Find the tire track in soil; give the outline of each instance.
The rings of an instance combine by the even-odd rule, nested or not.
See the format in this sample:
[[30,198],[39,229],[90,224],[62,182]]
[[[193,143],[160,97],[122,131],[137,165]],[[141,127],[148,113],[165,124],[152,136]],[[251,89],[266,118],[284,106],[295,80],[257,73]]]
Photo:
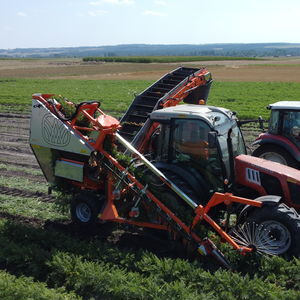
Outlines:
[[42,175],[34,175],[24,171],[16,170],[8,170],[5,168],[1,168],[0,166],[0,172],[1,176],[12,177],[24,177],[27,179],[29,179],[37,183],[46,184],[47,182],[44,176]]
[[38,164],[37,163],[35,164],[25,163],[21,163],[13,161],[7,161],[7,159],[2,159],[1,156],[1,152],[0,154],[0,163],[8,165],[22,167],[35,169],[40,170],[40,168]]
[[13,133],[1,132],[0,130],[0,134],[2,138],[2,140],[10,142],[19,142],[28,143],[29,139],[29,135],[24,135],[18,134],[18,136],[16,139],[16,135]]
[[52,196],[45,193],[39,192],[34,192],[27,190],[23,190],[15,188],[12,188],[0,185],[0,194],[5,195],[13,196],[17,196],[31,198],[39,198],[40,201],[45,202],[54,202],[55,200],[56,199]]
[[[17,119],[25,119],[30,120],[30,114],[25,114],[9,113],[0,113],[0,118],[5,118],[12,119],[10,118]],[[3,104],[2,104],[0,105],[5,105]],[[8,106],[10,106],[9,104]]]
[[32,155],[32,152],[30,146],[25,144],[25,143],[10,142],[2,141],[0,145],[0,151],[2,152],[7,151],[13,153],[19,153]]
[[27,217],[19,215],[11,214],[7,212],[1,212],[0,210],[0,218],[2,219],[6,219],[14,223],[30,225],[34,227],[41,227],[44,225],[45,221],[41,219],[33,217]]

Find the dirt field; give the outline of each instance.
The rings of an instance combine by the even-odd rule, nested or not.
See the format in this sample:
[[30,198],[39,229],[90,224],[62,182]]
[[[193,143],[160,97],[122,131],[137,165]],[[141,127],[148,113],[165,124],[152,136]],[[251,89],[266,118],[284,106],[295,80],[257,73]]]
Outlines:
[[64,59],[12,60],[0,60],[0,78],[38,78],[61,79],[85,79],[98,80],[103,79],[156,80],[166,73],[182,65],[186,65],[198,67],[207,66],[213,75],[213,78],[218,81],[282,81],[286,82],[291,81],[296,82],[300,82],[300,58],[275,58],[256,61],[221,61],[215,62],[211,61],[195,63],[186,63],[182,64],[176,63],[155,63],[147,64],[125,63],[102,63],[84,62],[80,59]]

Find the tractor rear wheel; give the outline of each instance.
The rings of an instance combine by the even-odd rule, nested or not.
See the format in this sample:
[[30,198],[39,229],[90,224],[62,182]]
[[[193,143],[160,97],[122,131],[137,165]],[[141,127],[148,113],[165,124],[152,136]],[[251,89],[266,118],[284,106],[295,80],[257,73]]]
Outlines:
[[71,208],[70,208],[72,220],[74,223],[79,225],[86,226],[94,225],[97,221],[101,208],[103,204],[103,199],[95,194],[91,192],[82,192],[76,195],[71,203]]
[[293,208],[290,208],[284,204],[271,206],[267,205],[253,211],[252,211],[243,224],[241,224],[239,232],[241,240],[247,241],[248,245],[254,247],[259,252],[272,255],[279,255],[288,258],[300,256],[300,217]]
[[253,156],[259,157],[268,160],[275,162],[295,168],[299,168],[299,165],[297,161],[285,150],[278,146],[269,144],[271,145],[262,145],[253,152]]

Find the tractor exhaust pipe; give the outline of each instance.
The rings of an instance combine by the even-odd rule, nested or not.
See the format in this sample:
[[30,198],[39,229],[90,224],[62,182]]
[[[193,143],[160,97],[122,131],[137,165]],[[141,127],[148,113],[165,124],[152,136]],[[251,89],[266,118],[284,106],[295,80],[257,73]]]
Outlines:
[[229,156],[229,167],[230,171],[229,178],[229,182],[230,184],[233,183],[234,179],[234,163],[233,148],[231,135],[232,131],[231,127],[228,132],[227,139],[227,144]]

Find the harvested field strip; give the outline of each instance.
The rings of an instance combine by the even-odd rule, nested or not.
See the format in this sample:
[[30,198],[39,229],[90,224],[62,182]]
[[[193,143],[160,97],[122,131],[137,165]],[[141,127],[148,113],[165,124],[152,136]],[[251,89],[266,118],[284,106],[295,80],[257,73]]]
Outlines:
[[13,142],[3,141],[0,145],[0,151],[7,151],[11,153],[17,152],[18,154],[22,153],[23,154],[27,154],[32,155],[32,152],[30,146],[26,143]]
[[[1,126],[0,129],[1,135],[4,134],[10,134],[12,139],[13,135],[14,137],[15,142],[16,140],[17,142],[20,137],[22,139],[27,138],[27,142],[28,141],[29,135],[29,126],[28,128],[24,128],[16,126],[17,127],[9,126]],[[4,137],[5,139],[5,136]]]
[[[1,123],[2,121],[1,128],[8,128],[24,130],[28,130],[28,134],[30,129],[29,124],[29,120],[25,122],[19,122],[11,123],[11,120],[9,119],[1,118]],[[19,133],[17,130],[16,133]],[[29,134],[28,135],[29,137]]]
[[12,112],[20,112],[29,113],[31,110],[31,106],[29,104],[21,105],[15,105],[11,104],[1,103],[0,106],[0,110],[2,113],[6,113],[10,114]]
[[40,175],[34,175],[28,172],[21,171],[17,170],[7,170],[7,168],[1,168],[1,163],[0,165],[0,173],[2,176],[11,177],[24,177],[29,178],[33,181],[37,183],[44,184],[46,184],[46,180],[45,180],[44,176]]
[[[232,273],[222,270],[215,272],[206,272],[199,263],[192,263],[180,259],[160,258],[150,253],[141,251],[137,253],[121,250],[99,240],[85,240],[81,241],[50,229],[46,230],[29,226],[16,224],[3,220],[0,223],[0,241],[3,246],[0,250],[0,266],[13,274],[18,275],[32,276],[35,280],[44,281],[51,287],[65,286],[68,291],[72,291],[86,299],[92,297],[100,298],[105,297],[116,299],[156,299],[161,296],[170,299],[201,299],[209,297],[209,299],[250,299],[256,296],[260,299],[274,299],[278,298],[295,299],[299,296],[299,283],[297,284],[295,276],[298,272],[298,266],[295,261],[287,262],[279,258],[261,260],[261,268],[256,270],[257,275],[253,277],[249,275],[242,276],[238,273]],[[253,271],[251,264],[249,263],[249,271]],[[271,274],[276,270],[276,278]]]
[[33,217],[24,216],[16,214],[11,214],[7,212],[4,212],[0,211],[0,219],[5,219],[5,221],[12,222],[18,224],[25,224],[35,228],[37,227],[42,228],[45,224],[47,221],[44,220],[39,218]]
[[33,154],[31,153],[22,153],[15,151],[13,152],[5,150],[1,150],[0,153],[0,162],[7,163],[14,163],[17,165],[23,164],[26,166],[33,166],[33,167],[38,165],[36,160]]
[[42,193],[47,194],[48,190],[48,189],[47,185],[43,183],[41,184],[35,184],[37,183],[31,181],[30,178],[14,177],[9,177],[9,179],[5,176],[0,175],[0,186],[6,186],[4,187],[14,188],[22,190],[25,188],[25,190],[33,192],[38,192]]
[[23,167],[27,167],[33,169],[40,170],[40,168],[36,161],[32,160],[35,161],[31,163],[29,162],[20,162],[16,161],[16,157],[15,156],[11,158],[9,157],[5,157],[5,155],[1,155],[1,152],[0,154],[0,164],[4,164],[12,166],[19,166],[23,168]]
[[55,200],[53,196],[43,193],[39,192],[32,192],[27,190],[23,190],[14,188],[10,188],[5,186],[0,185],[0,194],[5,195],[15,196],[26,197],[39,198],[39,201],[46,202],[54,202],[54,200]]
[[34,176],[39,177],[39,176],[44,178],[42,171],[39,169],[30,168],[24,167],[12,166],[8,164],[2,163],[0,163],[0,169],[7,171],[14,171],[24,173],[28,175],[30,175]]
[[[14,140],[15,142],[16,138],[16,134],[11,133],[7,133],[7,130],[4,130],[7,128],[0,127],[0,130],[2,138],[7,141]],[[22,142],[27,144],[28,142],[29,135],[22,135],[18,134],[17,139],[18,142]]]
[[[9,113],[0,113],[0,118],[5,118],[12,119],[10,118],[17,119],[15,118],[22,119],[28,119],[28,120],[30,119],[30,115],[29,114],[25,114]],[[0,105],[5,105],[3,104],[2,104]]]

